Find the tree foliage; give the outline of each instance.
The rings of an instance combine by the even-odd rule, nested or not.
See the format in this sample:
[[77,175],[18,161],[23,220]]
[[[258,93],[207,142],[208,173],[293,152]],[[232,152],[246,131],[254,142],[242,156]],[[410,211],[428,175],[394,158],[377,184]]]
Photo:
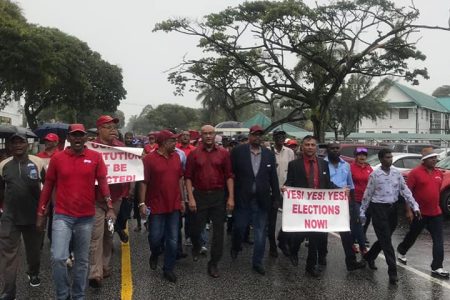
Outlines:
[[450,97],[450,85],[444,85],[442,86],[437,88],[432,94],[432,96],[437,97]]
[[127,94],[123,86],[121,69],[103,60],[99,54],[91,50],[87,44],[74,37],[53,28],[49,28],[28,24],[16,5],[7,0],[0,0],[0,103],[4,105],[21,97],[25,100],[24,113],[31,128],[36,128],[39,121],[39,115],[43,109],[58,106],[64,106],[73,110],[73,118],[76,122],[80,116],[94,109],[98,109],[106,111],[115,111],[120,102]]
[[[402,78],[417,84],[419,77],[428,78],[426,68],[411,69],[409,62],[413,60],[425,60],[425,56],[417,49],[413,34],[422,29],[450,30],[442,27],[417,24],[419,12],[414,6],[399,7],[391,0],[372,0],[338,1],[310,7],[299,0],[245,2],[238,6],[205,16],[200,22],[192,22],[185,18],[167,20],[156,25],[154,31],[175,32],[192,36],[199,39],[198,47],[202,48],[207,58],[186,60],[178,67],[177,74],[169,78],[176,86],[177,92],[203,83],[212,87],[229,86],[228,94],[237,89],[244,89],[251,97],[252,101],[261,101],[272,107],[281,102],[281,107],[290,107],[291,113],[283,120],[276,120],[269,129],[284,121],[304,118],[306,108],[313,123],[315,134],[323,139],[330,107],[347,76],[354,74],[358,74],[374,77],[388,76]],[[219,81],[219,86],[214,78],[224,78],[226,66],[232,66],[232,79]],[[215,76],[215,69],[221,66],[219,76]],[[200,64],[201,72],[195,72]]]
[[387,103],[383,100],[387,92],[392,85],[391,80],[387,79],[382,81],[373,88],[373,78],[362,75],[351,75],[348,79],[341,87],[340,91],[336,95],[335,99],[331,103],[328,125],[335,133],[336,140],[340,132],[344,139],[352,132],[354,132],[358,124],[362,118],[368,118],[374,120],[385,115],[389,108]]

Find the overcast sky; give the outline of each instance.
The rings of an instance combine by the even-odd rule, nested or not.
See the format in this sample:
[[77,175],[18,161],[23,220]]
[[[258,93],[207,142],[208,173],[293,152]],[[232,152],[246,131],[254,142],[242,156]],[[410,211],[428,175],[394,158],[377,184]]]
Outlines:
[[[174,17],[188,17],[192,19],[199,19],[206,14],[219,11],[229,6],[234,6],[245,1],[233,0],[19,0],[18,2],[29,22],[44,26],[55,27],[88,43],[90,48],[100,53],[104,59],[111,63],[119,65],[123,69],[124,85],[128,95],[119,108],[124,112],[127,118],[135,114],[139,114],[144,106],[148,104],[155,106],[162,103],[175,103],[192,107],[199,107],[199,102],[195,100],[195,94],[187,94],[183,97],[173,95],[174,88],[167,80],[167,76],[164,72],[180,63],[185,54],[189,58],[198,58],[202,54],[196,47],[198,40],[193,37],[188,37],[175,33],[153,33],[152,29],[157,22]],[[429,70],[430,80],[421,80],[421,84],[415,88],[430,94],[438,87],[445,84],[450,85],[450,32],[428,30],[420,33],[421,37],[418,47],[428,57],[424,64]],[[421,11],[420,23],[448,27],[450,0],[416,0],[415,5]],[[394,0],[398,4],[408,5],[412,1],[402,0]],[[306,0],[307,4],[315,1]]]

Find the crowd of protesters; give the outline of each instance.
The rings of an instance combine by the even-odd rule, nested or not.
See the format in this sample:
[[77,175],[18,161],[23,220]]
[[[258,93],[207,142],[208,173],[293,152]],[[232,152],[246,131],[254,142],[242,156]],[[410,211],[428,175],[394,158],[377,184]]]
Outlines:
[[[350,232],[340,232],[347,271],[365,268],[376,270],[375,260],[381,251],[385,254],[390,284],[397,284],[396,259],[406,265],[406,254],[424,228],[430,231],[433,240],[431,272],[446,279],[450,275],[443,267],[443,220],[438,198],[443,174],[435,168],[438,155],[426,148],[422,154],[422,164],[413,170],[405,182],[399,171],[392,167],[392,153],[387,149],[381,149],[378,155],[382,166],[374,171],[366,162],[368,151],[362,147],[355,149],[355,163],[349,164],[340,157],[340,144],[328,143],[326,157],[318,157],[317,140],[314,136],[305,136],[300,144],[280,129],[272,133],[273,144],[263,140],[264,129],[258,125],[252,126],[248,133],[229,137],[217,135],[213,126],[204,125],[199,132],[164,130],[149,133],[144,139],[128,132],[120,139],[117,119],[103,114],[97,120],[97,136],[91,140],[95,143],[115,147],[142,147],[144,180],[139,182],[107,184],[107,167],[100,153],[85,147],[89,137],[83,124],[70,124],[67,135],[68,148],[59,150],[60,138],[51,132],[44,137],[45,149],[35,156],[28,153],[28,138],[20,133],[14,134],[7,141],[8,153],[0,163],[0,204],[2,214],[0,221],[0,275],[3,283],[0,300],[15,299],[19,245],[24,240],[29,284],[33,287],[39,286],[40,257],[45,227],[51,244],[51,261],[56,299],[84,299],[87,285],[97,290],[112,273],[111,259],[113,244],[113,233],[117,232],[122,243],[128,243],[127,223],[132,212],[136,220],[135,231],[147,230],[150,251],[149,267],[155,271],[163,254],[163,276],[170,282],[176,282],[175,266],[177,259],[188,257],[183,248],[183,226],[185,245],[192,245],[192,261],[198,263],[200,254],[210,252],[206,270],[213,279],[220,277],[219,263],[223,255],[225,223],[232,238],[229,254],[237,260],[244,241],[253,243],[252,269],[258,274],[265,275],[264,259],[267,237],[270,257],[278,257],[278,249],[289,258],[293,266],[298,266],[298,252],[302,242],[308,241],[306,275],[319,278],[327,264],[328,234],[319,232],[276,232],[277,217],[282,206],[283,191],[288,187],[319,189],[344,189],[349,196]],[[405,199],[406,216],[412,226],[395,252],[390,238],[397,225],[397,212],[399,194]],[[378,240],[370,247],[365,233],[371,219]],[[208,252],[208,235],[206,228],[211,225],[213,229]],[[361,252],[363,258],[357,261],[356,252]]]

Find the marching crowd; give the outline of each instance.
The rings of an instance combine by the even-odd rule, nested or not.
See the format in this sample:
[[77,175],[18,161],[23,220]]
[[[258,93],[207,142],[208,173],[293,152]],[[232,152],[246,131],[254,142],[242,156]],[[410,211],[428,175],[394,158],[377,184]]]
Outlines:
[[[340,158],[340,144],[328,143],[326,157],[318,157],[317,139],[309,135],[303,138],[300,147],[295,140],[286,141],[286,133],[280,129],[273,132],[273,145],[262,140],[264,131],[259,125],[251,126],[249,134],[231,138],[220,138],[212,125],[204,125],[199,132],[183,131],[178,134],[170,130],[149,133],[145,146],[129,131],[119,140],[118,119],[103,114],[97,120],[97,135],[92,142],[115,147],[143,147],[144,180],[139,182],[112,184],[107,183],[107,167],[100,153],[87,148],[88,134],[83,124],[70,124],[67,136],[68,147],[58,151],[59,137],[51,133],[45,137],[45,150],[35,155],[28,154],[27,136],[15,133],[6,141],[9,155],[0,162],[0,206],[2,210],[0,221],[0,280],[3,284],[0,296],[1,300],[15,299],[20,245],[24,240],[29,285],[39,287],[40,255],[46,227],[50,241],[53,282],[57,299],[85,299],[86,286],[101,288],[103,280],[112,275],[111,259],[114,232],[118,233],[122,242],[128,242],[126,224],[132,210],[137,222],[135,231],[142,230],[141,219],[145,221],[150,249],[149,266],[153,271],[162,263],[163,276],[170,282],[178,281],[175,272],[176,260],[187,256],[182,247],[183,227],[185,241],[192,241],[192,261],[197,262],[209,243],[205,227],[212,225],[210,257],[206,267],[207,273],[214,278],[220,277],[219,263],[223,255],[225,224],[232,235],[230,256],[237,260],[244,241],[249,239],[250,227],[253,233],[253,255],[251,265],[256,274],[265,275],[264,259],[267,237],[270,257],[278,257],[279,250],[288,257],[294,266],[298,265],[298,253],[302,242],[308,243],[306,276],[319,277],[327,264],[328,236],[327,232],[276,232],[277,216],[282,204],[282,194],[288,186],[315,189],[344,189],[349,197],[350,231],[340,233],[347,271],[365,268],[376,270],[376,257],[383,250],[388,268],[389,283],[394,284],[398,282],[396,261],[407,264],[406,254],[425,227],[433,239],[431,273],[446,279],[450,275],[443,267],[443,218],[438,199],[443,175],[436,167],[437,155],[426,147],[422,154],[422,164],[411,171],[406,182],[399,171],[392,167],[392,152],[386,148],[377,153],[382,166],[374,171],[366,162],[368,151],[362,147],[355,149],[355,160],[351,165]],[[402,205],[411,228],[395,251],[390,238],[397,225],[398,208]],[[365,233],[371,221],[378,240],[370,246]],[[358,260],[356,254],[359,250],[363,259]],[[398,202],[400,195],[406,201]]]

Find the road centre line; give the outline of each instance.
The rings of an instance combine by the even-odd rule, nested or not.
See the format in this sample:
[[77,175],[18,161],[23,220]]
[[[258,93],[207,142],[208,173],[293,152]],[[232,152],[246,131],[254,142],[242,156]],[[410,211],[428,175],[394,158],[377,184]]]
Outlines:
[[[442,280],[435,278],[434,277],[416,269],[407,265],[399,264],[397,262],[397,266],[399,266],[421,277],[448,289],[450,290],[450,284]],[[340,235],[336,233],[332,232],[330,232],[330,234],[340,239]],[[379,256],[380,257],[384,260],[386,260],[384,255],[380,253]]]
[[[132,300],[133,290],[133,283],[132,278],[131,263],[130,246],[131,240],[129,240],[128,243],[121,243],[121,300]],[[125,231],[128,235],[128,225]]]

